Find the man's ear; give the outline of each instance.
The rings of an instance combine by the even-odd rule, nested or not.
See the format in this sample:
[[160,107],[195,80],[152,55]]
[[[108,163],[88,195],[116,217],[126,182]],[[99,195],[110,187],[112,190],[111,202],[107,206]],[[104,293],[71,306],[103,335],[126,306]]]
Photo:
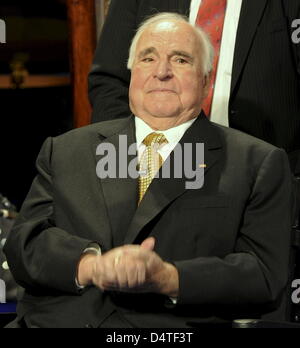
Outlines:
[[209,90],[211,80],[212,76],[212,71],[209,72],[209,73],[204,76],[202,81],[203,87],[202,85],[203,89],[203,99],[205,99],[207,97]]

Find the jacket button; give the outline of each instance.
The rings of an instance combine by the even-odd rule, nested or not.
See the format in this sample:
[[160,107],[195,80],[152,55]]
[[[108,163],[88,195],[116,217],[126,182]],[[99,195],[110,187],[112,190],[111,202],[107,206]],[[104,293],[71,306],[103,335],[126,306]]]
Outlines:
[[237,111],[232,109],[231,111],[230,109],[230,115],[232,116],[236,116],[238,112]]
[[93,326],[91,324],[87,324],[86,323],[85,328],[89,329],[93,329]]

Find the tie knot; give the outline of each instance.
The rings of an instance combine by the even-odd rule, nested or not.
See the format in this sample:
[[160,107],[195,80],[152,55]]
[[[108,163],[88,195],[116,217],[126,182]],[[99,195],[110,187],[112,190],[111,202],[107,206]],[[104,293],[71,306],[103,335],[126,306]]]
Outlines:
[[143,144],[147,146],[152,146],[156,144],[160,145],[168,143],[167,139],[165,138],[164,134],[160,133],[151,133],[143,140]]

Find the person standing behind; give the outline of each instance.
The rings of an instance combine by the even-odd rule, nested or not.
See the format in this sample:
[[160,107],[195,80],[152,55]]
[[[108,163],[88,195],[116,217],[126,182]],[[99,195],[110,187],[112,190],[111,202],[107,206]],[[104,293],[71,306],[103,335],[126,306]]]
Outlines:
[[[130,114],[128,103],[128,88],[131,72],[126,68],[129,45],[139,24],[148,16],[154,13],[168,11],[189,15],[190,23],[197,23],[205,28],[205,22],[216,17],[221,21],[217,23],[222,33],[219,38],[215,66],[217,68],[214,87],[211,91],[211,99],[204,109],[211,120],[217,123],[237,129],[285,149],[289,156],[291,167],[295,175],[300,173],[300,45],[292,42],[292,23],[296,18],[300,18],[300,2],[296,0],[226,0],[176,0],[172,1],[164,0],[112,0],[106,22],[98,46],[89,78],[89,94],[93,109],[92,121],[96,122],[124,117]],[[213,42],[215,33],[211,33],[211,28],[207,28]]]

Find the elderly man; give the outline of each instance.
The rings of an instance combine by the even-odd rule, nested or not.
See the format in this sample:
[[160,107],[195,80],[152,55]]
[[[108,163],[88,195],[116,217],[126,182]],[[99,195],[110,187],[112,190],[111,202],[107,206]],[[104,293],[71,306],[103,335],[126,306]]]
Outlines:
[[[205,34],[189,24],[185,18],[172,14],[159,14],[149,19],[141,26],[132,43],[128,65],[132,72],[130,88],[130,104],[133,117],[96,124],[46,141],[37,160],[38,175],[24,204],[15,228],[4,247],[13,275],[27,291],[19,303],[17,325],[30,327],[186,327],[218,318],[228,319],[246,317],[258,317],[279,305],[287,281],[290,237],[291,181],[287,158],[284,151],[240,132],[210,123],[201,112],[201,104],[207,93],[213,57],[211,45]],[[138,156],[140,168],[146,167],[137,179],[129,175],[104,176],[99,165],[105,154],[104,149],[115,148],[115,155],[107,158],[107,165],[117,169],[121,167],[124,136],[128,144],[128,162]],[[200,189],[187,188],[188,177],[173,170],[169,170],[170,178],[162,175],[166,166],[177,170],[180,162],[186,166],[190,160],[195,170],[205,168],[204,183]],[[198,161],[197,145],[204,143],[204,161]],[[189,152],[177,150],[187,144],[192,145]],[[133,143],[136,151],[129,151]]]

